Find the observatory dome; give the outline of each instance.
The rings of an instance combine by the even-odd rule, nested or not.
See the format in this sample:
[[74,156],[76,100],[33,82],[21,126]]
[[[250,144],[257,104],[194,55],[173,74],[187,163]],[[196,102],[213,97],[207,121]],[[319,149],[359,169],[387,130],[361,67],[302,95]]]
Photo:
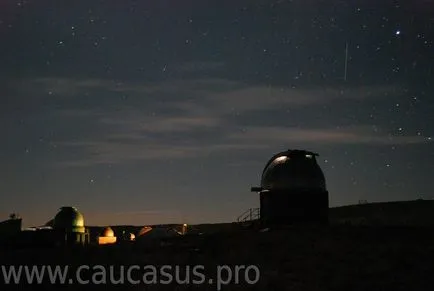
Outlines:
[[267,163],[262,173],[261,186],[262,190],[326,190],[325,178],[323,173],[316,160],[318,154],[303,150],[288,150],[274,155]]
[[84,217],[75,207],[71,207],[62,207],[55,217],[54,220],[53,226],[55,229],[59,229],[72,232],[76,232],[83,233],[85,232],[84,223]]
[[113,237],[115,236],[114,233],[113,229],[110,227],[106,227],[103,232],[102,235],[104,237]]

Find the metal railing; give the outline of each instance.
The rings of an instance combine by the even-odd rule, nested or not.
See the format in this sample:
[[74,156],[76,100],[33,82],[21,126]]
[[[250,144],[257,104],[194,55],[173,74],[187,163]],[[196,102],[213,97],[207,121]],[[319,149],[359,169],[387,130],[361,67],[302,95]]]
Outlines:
[[243,213],[237,218],[237,222],[245,222],[259,219],[260,217],[260,208],[250,208]]

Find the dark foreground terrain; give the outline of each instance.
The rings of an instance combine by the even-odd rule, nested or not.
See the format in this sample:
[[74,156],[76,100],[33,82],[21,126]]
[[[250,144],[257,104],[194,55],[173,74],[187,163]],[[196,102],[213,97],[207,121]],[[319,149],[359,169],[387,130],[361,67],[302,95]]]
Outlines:
[[[2,251],[0,257],[1,265],[53,265],[70,266],[69,277],[74,277],[73,270],[83,264],[93,267],[97,265],[105,265],[108,271],[110,265],[115,265],[116,279],[122,264],[126,268],[132,265],[153,265],[157,268],[164,265],[183,266],[178,279],[185,279],[187,266],[203,265],[205,269],[200,271],[206,276],[206,284],[178,284],[173,277],[174,283],[168,285],[162,284],[140,285],[126,282],[121,285],[111,284],[107,273],[107,284],[94,285],[66,284],[61,286],[51,284],[47,279],[42,285],[1,285],[0,290],[161,290],[219,290],[216,281],[219,276],[227,281],[228,272],[217,273],[217,265],[228,265],[234,274],[236,266],[245,265],[256,265],[260,272],[260,280],[254,284],[247,283],[244,270],[239,271],[238,284],[233,273],[230,284],[221,284],[221,290],[343,290],[347,291],[352,290],[432,290],[434,283],[434,227],[403,226],[399,227],[385,226],[380,227],[358,226],[335,226],[327,228],[295,228],[273,229],[262,232],[255,228],[227,230],[220,233],[196,236],[187,236],[173,239],[160,243],[140,243],[102,247],[92,247],[81,249],[45,249],[31,250],[27,249]],[[132,273],[139,280],[146,271],[136,271]],[[255,279],[255,273],[250,269],[247,281]],[[89,272],[83,272],[82,278],[91,279],[93,275]],[[210,277],[214,280],[213,284],[209,284]],[[101,276],[95,278],[102,281]],[[192,276],[190,281],[196,278]]]

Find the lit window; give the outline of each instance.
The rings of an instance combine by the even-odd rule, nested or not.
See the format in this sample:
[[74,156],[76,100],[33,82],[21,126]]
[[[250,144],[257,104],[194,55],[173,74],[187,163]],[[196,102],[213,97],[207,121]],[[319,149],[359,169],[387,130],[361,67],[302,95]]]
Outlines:
[[305,158],[312,159],[313,157],[313,155],[309,154],[304,155],[307,157]]

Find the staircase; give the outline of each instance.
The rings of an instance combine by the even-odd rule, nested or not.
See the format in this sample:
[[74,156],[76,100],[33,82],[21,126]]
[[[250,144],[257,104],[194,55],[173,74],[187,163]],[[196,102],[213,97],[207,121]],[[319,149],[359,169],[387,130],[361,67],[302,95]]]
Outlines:
[[243,223],[252,221],[257,220],[260,218],[260,208],[250,208],[244,212],[237,218],[237,222],[239,223]]

